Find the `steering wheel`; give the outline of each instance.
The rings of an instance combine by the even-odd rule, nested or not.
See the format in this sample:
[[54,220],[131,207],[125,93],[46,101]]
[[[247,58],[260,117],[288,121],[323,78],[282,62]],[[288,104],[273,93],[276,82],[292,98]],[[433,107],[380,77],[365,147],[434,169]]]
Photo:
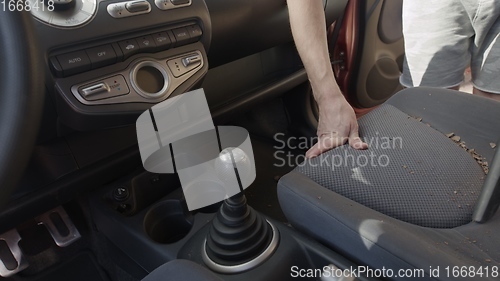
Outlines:
[[0,11],[0,208],[6,203],[21,177],[30,158],[38,132],[44,97],[44,73],[41,56],[39,52],[32,16],[28,12],[12,11],[7,10]]

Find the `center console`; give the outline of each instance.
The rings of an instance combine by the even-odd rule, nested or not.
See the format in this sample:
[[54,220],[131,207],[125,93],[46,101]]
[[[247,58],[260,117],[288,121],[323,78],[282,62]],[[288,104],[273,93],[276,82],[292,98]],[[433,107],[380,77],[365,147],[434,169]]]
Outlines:
[[[187,259],[203,266],[224,280],[294,280],[307,270],[322,270],[326,267],[345,269],[356,268],[356,264],[313,240],[299,233],[286,224],[258,213],[246,206],[244,196],[238,195],[229,200],[194,211],[188,211],[178,178],[175,174],[161,176],[138,170],[135,174],[117,181],[95,192],[90,200],[90,206],[97,230],[114,246],[117,256],[128,256],[130,261],[117,261],[118,265],[133,271],[131,263],[145,270],[135,274],[135,278],[141,278],[163,264],[176,259]],[[361,276],[345,280],[376,280]],[[309,278],[307,280],[338,280],[334,279]],[[214,241],[223,247],[214,246]],[[262,224],[270,228],[258,227]]]
[[[206,50],[210,47],[211,35],[211,23],[208,9],[202,0],[148,0],[125,1],[80,0],[54,1],[48,0],[41,8],[32,10],[40,40],[41,50],[46,62],[49,91],[55,102],[59,122],[67,127],[80,131],[93,130],[133,124],[138,115],[152,105],[184,92],[199,85],[208,70],[208,64]],[[30,0],[33,5],[39,0]]]

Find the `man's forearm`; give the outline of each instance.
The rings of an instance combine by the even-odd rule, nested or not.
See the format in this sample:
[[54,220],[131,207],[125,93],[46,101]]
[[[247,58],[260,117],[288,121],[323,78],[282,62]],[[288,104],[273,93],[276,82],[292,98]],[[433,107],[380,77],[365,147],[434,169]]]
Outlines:
[[314,95],[319,107],[319,114],[317,132],[318,142],[306,152],[306,157],[311,158],[348,142],[350,146],[356,149],[365,149],[369,146],[359,138],[357,120],[353,109],[343,96],[336,82],[329,58],[326,31],[326,20],[321,0],[287,0],[292,31],[296,45],[308,75]]
[[291,27],[297,49],[303,62],[310,81],[312,86],[315,97],[318,102],[323,99],[341,96],[341,93],[335,80],[329,57],[328,50],[326,32],[326,24],[322,1],[320,0],[287,0],[290,17]]

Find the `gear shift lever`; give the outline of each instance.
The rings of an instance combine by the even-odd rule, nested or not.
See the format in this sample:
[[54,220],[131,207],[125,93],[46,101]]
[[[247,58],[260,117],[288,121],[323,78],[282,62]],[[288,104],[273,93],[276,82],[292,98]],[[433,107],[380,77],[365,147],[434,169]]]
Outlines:
[[276,229],[259,214],[246,204],[246,199],[242,192],[255,180],[255,173],[252,148],[248,131],[243,128],[234,126],[214,126],[204,92],[200,89],[167,100],[142,113],[137,120],[136,125],[138,142],[144,169],[154,173],[177,173],[181,182],[186,203],[190,211],[208,206],[227,198],[213,221],[203,247],[202,256],[206,265],[218,272],[233,273],[251,269],[266,260],[276,249],[279,237]]
[[[276,229],[257,212],[247,204],[246,198],[242,191],[232,197],[225,200],[222,205],[213,221],[208,233],[202,254],[204,262],[213,270],[223,273],[236,273],[251,269],[264,261],[273,253],[277,246],[279,237]],[[244,176],[249,171],[250,164],[247,156],[240,148],[226,148],[219,155],[215,162],[215,167],[218,175],[222,180],[227,175],[231,173],[235,173],[241,190],[240,176]]]

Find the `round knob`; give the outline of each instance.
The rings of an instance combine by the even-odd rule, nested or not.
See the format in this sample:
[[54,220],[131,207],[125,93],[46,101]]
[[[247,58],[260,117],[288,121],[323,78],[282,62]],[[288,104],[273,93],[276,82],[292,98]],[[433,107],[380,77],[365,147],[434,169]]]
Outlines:
[[35,5],[41,1],[37,0],[26,0],[32,4],[31,14],[43,23],[53,27],[72,28],[77,28],[86,23],[92,20],[97,12],[98,0],[46,0],[42,1],[43,8],[36,9]]
[[[71,8],[74,7],[76,1],[74,0],[51,0],[53,1],[55,10],[60,10],[58,11],[67,10]],[[46,1],[47,3],[50,1]]]
[[218,158],[216,158],[215,162],[215,166],[216,172],[218,176],[222,181],[227,182],[234,180],[235,169],[240,178],[250,175],[252,170],[252,164],[250,160],[246,154],[243,150],[239,148],[230,147],[221,151]]

